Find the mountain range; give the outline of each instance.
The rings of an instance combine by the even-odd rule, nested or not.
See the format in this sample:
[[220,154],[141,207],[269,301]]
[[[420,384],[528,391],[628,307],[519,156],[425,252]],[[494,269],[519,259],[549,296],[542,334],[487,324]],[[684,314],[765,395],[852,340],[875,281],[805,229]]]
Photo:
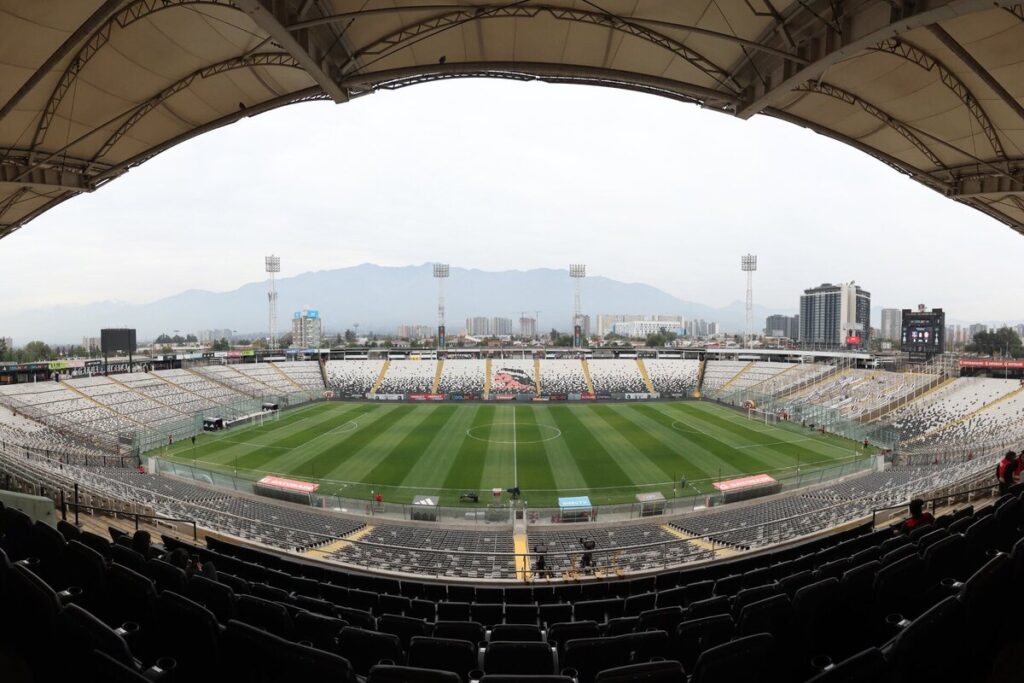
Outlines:
[[[34,338],[53,343],[78,343],[83,336],[98,336],[100,327],[136,327],[140,341],[177,330],[183,334],[204,329],[231,329],[243,333],[267,329],[267,282],[260,280],[226,292],[190,290],[143,305],[109,301],[83,305],[33,309],[4,316],[4,334],[17,338],[19,345]],[[319,310],[327,333],[341,332],[359,323],[359,332],[393,333],[400,324],[437,324],[437,288],[430,263],[416,266],[388,267],[371,264],[301,274],[278,280],[278,332],[289,331],[291,316],[305,306]],[[445,284],[447,326],[451,335],[463,330],[466,317],[477,316],[513,318],[516,329],[521,311],[531,318],[539,310],[539,329],[569,332],[573,303],[572,283],[565,270],[537,269],[493,272],[453,267]],[[590,315],[595,331],[597,313],[671,314],[718,323],[724,332],[741,331],[745,326],[745,303],[737,301],[720,309],[681,299],[647,284],[622,282],[603,277],[588,277],[582,281],[582,312]],[[763,326],[765,317],[776,311],[754,305],[755,332]]]

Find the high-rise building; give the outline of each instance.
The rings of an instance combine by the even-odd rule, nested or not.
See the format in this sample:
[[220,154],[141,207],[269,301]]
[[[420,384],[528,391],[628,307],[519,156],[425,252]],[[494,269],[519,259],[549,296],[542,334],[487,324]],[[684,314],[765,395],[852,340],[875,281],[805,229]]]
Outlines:
[[644,338],[649,335],[664,331],[674,332],[679,333],[678,321],[639,320],[641,321],[618,322],[613,325],[613,332],[618,335],[629,338]]
[[397,336],[400,338],[414,340],[428,338],[434,336],[434,328],[428,325],[416,324],[404,324],[397,327]]
[[322,321],[318,311],[304,307],[302,311],[298,311],[293,314],[292,327],[292,348],[319,348],[322,336]]
[[[4,347],[9,351],[13,350],[14,348],[13,338],[9,337],[0,337],[3,342]],[[98,346],[98,338],[97,340],[97,348]]]
[[[101,349],[101,341],[99,337],[94,337],[84,336],[82,339],[82,347],[89,353],[99,352]],[[7,337],[7,347],[8,349],[12,348],[11,340]]]
[[799,335],[799,316],[772,315],[767,317],[764,330],[765,335],[775,337],[785,337],[792,340],[796,340]]
[[865,347],[869,341],[870,331],[870,293],[851,282],[835,285],[827,283],[805,290],[800,299],[800,342],[808,345],[832,347]]
[[900,339],[902,330],[902,309],[884,308],[881,312],[880,338],[892,341],[896,341]]
[[519,320],[519,333],[521,337],[528,338],[533,338],[537,336],[537,322],[535,318],[529,317],[521,317]]
[[581,333],[583,337],[589,337],[591,334],[591,319],[589,315],[581,315],[580,317]]
[[491,335],[490,325],[491,319],[486,317],[478,316],[476,317],[467,318],[466,323],[466,332],[469,336],[478,337],[485,337]]
[[[671,314],[646,315],[642,314],[598,314],[597,319],[596,334],[600,336],[605,336],[610,333],[613,333],[613,328],[616,323],[624,323],[644,321],[653,321],[660,322],[675,323],[675,327],[681,329],[685,327],[685,321],[682,316]],[[589,316],[584,316],[588,325],[589,323]],[[589,334],[589,328],[584,330],[584,334]]]
[[974,338],[977,334],[988,331],[988,325],[981,323],[970,325],[968,329],[968,337],[967,342],[970,343]]
[[512,319],[503,317],[492,317],[490,325],[490,334],[493,336],[511,336],[513,329],[513,323]]
[[719,335],[721,333],[720,326],[717,322],[709,322],[707,325],[707,336],[712,337]]
[[205,344],[210,343],[224,339],[230,340],[232,337],[232,331],[229,329],[208,329],[206,330],[200,330],[197,334],[198,341]]

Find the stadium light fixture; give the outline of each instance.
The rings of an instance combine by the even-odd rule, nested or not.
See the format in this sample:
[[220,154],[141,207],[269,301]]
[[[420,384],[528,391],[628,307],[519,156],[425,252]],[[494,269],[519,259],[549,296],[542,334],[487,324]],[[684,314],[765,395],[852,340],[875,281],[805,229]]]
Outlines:
[[753,274],[757,269],[757,255],[748,254],[741,257],[741,271],[747,273],[746,308],[746,328],[743,347],[748,348],[752,336],[753,326],[753,303],[752,280]]
[[569,274],[574,283],[574,300],[573,337],[573,344],[574,348],[580,348],[582,345],[582,325],[581,302],[581,280],[586,277],[586,264],[569,264]]
[[433,277],[437,280],[438,284],[438,351],[443,351],[446,347],[445,312],[444,282],[450,275],[450,268],[448,263],[433,263]]
[[281,264],[280,256],[270,255],[265,257],[265,270],[269,277],[268,288],[268,349],[275,349],[275,332],[277,321],[277,297],[275,275],[280,272]]

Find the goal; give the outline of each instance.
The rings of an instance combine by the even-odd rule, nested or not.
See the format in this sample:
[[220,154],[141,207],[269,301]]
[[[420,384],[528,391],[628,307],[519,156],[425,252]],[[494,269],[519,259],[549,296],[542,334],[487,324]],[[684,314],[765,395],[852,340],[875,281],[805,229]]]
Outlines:
[[777,424],[778,416],[773,412],[757,409],[748,409],[748,420],[754,420],[762,422],[767,425],[773,425]]

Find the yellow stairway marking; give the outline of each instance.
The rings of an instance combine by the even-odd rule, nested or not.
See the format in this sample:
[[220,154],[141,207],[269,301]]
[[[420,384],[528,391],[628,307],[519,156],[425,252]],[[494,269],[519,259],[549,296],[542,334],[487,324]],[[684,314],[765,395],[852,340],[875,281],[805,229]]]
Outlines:
[[536,396],[541,396],[541,372],[540,361],[538,358],[534,358],[535,387]]
[[638,357],[635,360],[648,392],[652,394],[656,392],[654,387],[642,358]]
[[305,550],[302,554],[308,556],[325,556],[339,551],[350,545],[351,541],[359,541],[373,531],[375,527],[371,525],[366,525],[340,538],[323,545]]
[[444,359],[438,358],[434,378],[431,390],[431,393],[436,394],[438,393],[441,378],[443,369]]
[[288,382],[294,386],[300,391],[306,391],[307,389],[293,380],[292,378],[273,362],[270,362],[269,365],[273,368]]
[[698,374],[696,387],[693,393],[693,397],[699,399],[702,397],[702,389],[707,360],[700,360],[698,370]]
[[581,362],[582,366],[588,393],[595,393],[594,391],[591,377],[588,363],[585,358],[581,358]]
[[491,385],[492,362],[490,358],[487,358],[485,362],[485,379],[483,393],[483,399],[488,401]]
[[532,577],[532,573],[530,567],[529,547],[527,533],[514,533],[514,550],[517,554],[516,561],[516,574],[518,578],[524,581],[529,581]]
[[750,361],[747,365],[740,370],[737,374],[723,385],[719,390],[720,392],[725,390],[753,367],[755,361]]
[[929,436],[950,429],[971,419],[981,413],[996,405],[1011,399],[1021,394],[1024,390],[1024,385],[988,403],[983,405],[950,423],[935,428],[910,441],[923,440]]
[[128,415],[123,415],[115,411],[106,405],[100,402],[64,381],[60,381],[60,385],[66,388],[85,400],[110,413],[111,415],[124,418],[137,425],[144,426],[139,422]]
[[379,375],[377,379],[372,387],[370,391],[371,396],[375,396],[384,379],[388,369],[390,365],[390,359],[386,359],[383,364]]
[[729,557],[739,553],[738,549],[722,545],[715,545],[706,539],[697,538],[669,524],[665,524],[661,528],[669,534],[686,541],[704,550],[713,551],[715,558]]

